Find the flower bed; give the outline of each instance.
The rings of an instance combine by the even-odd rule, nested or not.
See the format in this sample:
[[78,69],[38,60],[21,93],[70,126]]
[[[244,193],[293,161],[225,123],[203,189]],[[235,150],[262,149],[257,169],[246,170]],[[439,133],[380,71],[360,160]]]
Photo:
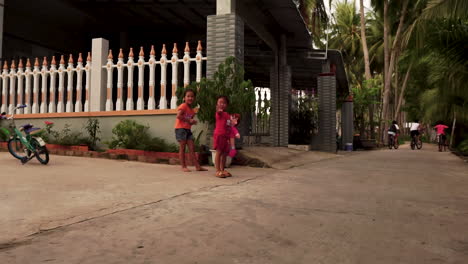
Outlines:
[[[128,149],[109,149],[105,152],[109,153],[111,159],[112,158],[134,160],[148,162],[159,163],[180,164],[179,153],[163,152],[158,152],[138,150]],[[202,164],[207,164],[207,155],[199,153],[195,153],[197,160]],[[185,158],[188,166],[193,166],[192,160],[189,153],[185,153]]]
[[[179,153],[146,151],[130,149],[109,149],[103,152],[91,151],[89,150],[88,146],[68,146],[53,144],[46,144],[50,154],[70,156],[79,156],[97,158],[119,159],[155,163],[163,163],[175,165],[180,164]],[[208,164],[208,155],[201,153],[195,153],[196,157],[200,164]],[[0,149],[3,150],[8,151],[8,142],[0,142]],[[189,153],[186,153],[186,161],[188,166],[193,166],[193,164]]]
[[70,146],[66,145],[50,144],[46,144],[47,149],[50,150],[68,150],[85,151],[89,151],[89,147],[86,145],[72,145]]

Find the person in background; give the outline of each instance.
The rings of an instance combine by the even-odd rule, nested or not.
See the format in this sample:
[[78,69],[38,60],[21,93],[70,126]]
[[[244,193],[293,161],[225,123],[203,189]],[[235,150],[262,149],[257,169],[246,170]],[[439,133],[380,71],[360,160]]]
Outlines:
[[235,141],[236,137],[238,140],[240,137],[239,131],[238,131],[237,127],[240,121],[240,114],[236,114],[238,113],[231,115],[231,126],[230,139],[229,137],[230,143],[230,148],[229,155],[232,159],[237,153],[237,151],[235,145]]

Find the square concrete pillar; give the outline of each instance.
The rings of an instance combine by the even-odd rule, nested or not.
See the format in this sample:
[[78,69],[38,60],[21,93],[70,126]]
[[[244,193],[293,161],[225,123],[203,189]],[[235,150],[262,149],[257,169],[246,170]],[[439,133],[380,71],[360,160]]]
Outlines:
[[271,106],[270,131],[271,144],[274,146],[287,146],[289,141],[289,115],[291,96],[290,92],[291,90],[291,70],[289,66],[283,65],[277,71],[276,67],[272,67],[270,71]]
[[101,38],[92,39],[92,55],[91,78],[91,86],[89,90],[90,110],[91,112],[96,111],[105,111],[106,91],[107,93],[106,84],[106,69],[102,68],[107,64],[107,58],[109,50],[109,44],[108,40]]

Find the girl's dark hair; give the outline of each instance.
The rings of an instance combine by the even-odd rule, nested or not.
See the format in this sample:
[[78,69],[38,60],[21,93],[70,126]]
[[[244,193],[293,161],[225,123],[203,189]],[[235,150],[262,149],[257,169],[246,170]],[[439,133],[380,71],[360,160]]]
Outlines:
[[239,124],[241,120],[241,115],[237,113],[232,114],[233,117],[238,120],[236,126],[236,128]]
[[185,90],[183,96],[184,98],[188,92],[192,92],[194,95],[195,98],[196,96],[196,92],[192,89],[189,88]]
[[228,106],[229,104],[229,100],[227,96],[222,95],[217,97],[217,101],[222,98],[225,99],[225,100]]
[[397,121],[394,120],[392,123],[393,124],[397,124]]

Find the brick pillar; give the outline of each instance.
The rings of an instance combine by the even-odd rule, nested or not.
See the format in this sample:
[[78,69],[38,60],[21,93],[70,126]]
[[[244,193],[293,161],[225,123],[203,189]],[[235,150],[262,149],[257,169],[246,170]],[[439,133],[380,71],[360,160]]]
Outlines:
[[217,70],[219,64],[225,61],[226,57],[234,56],[243,67],[244,60],[244,23],[239,16],[234,13],[227,14],[224,14],[208,16],[207,21],[207,78],[211,78]]
[[279,106],[278,87],[278,70],[276,66],[272,66],[270,69],[270,101],[271,105],[270,110],[270,144],[273,146],[279,146],[279,120],[278,115],[279,111],[278,104]]
[[274,146],[287,146],[289,141],[289,115],[291,96],[290,92],[292,83],[291,76],[291,68],[287,65],[286,58],[287,53],[286,48],[286,40],[285,35],[281,36],[280,51],[275,54],[275,66],[272,67],[270,71],[271,106],[270,132],[271,138],[271,144]]
[[317,79],[318,81],[319,112],[319,149],[323,151],[330,152],[335,152],[336,148],[336,79],[334,73],[323,73],[318,75]]
[[287,146],[289,141],[289,114],[291,98],[291,83],[292,85],[291,76],[291,69],[288,65],[280,66],[279,79],[279,122],[279,146]]

